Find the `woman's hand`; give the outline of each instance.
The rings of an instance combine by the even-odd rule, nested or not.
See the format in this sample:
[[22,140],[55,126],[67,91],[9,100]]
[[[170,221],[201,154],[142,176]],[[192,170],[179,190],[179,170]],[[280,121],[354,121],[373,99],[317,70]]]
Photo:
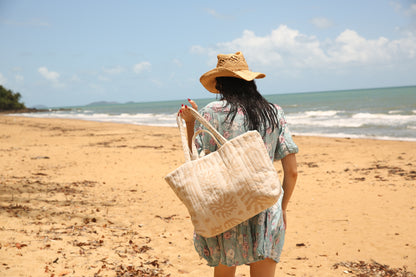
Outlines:
[[[181,109],[179,111],[180,116],[184,119],[187,124],[192,123],[194,123],[195,119],[194,117],[188,108],[188,106],[186,105],[182,105]],[[188,98],[188,101],[191,105],[193,109],[198,110],[198,105],[192,100]]]

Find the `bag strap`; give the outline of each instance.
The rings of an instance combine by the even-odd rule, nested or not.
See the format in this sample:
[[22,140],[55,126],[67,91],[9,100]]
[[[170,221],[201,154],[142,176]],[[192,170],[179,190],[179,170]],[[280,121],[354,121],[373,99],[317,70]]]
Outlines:
[[187,142],[187,137],[186,133],[184,129],[183,123],[181,117],[178,115],[176,119],[178,127],[180,132],[182,144],[183,149],[185,156],[185,162],[190,162],[191,160],[191,155]]
[[[188,107],[188,108],[191,112],[196,120],[198,120],[202,125],[208,129],[210,135],[214,138],[215,138],[216,144],[220,146],[224,144],[227,141],[213,126],[203,117],[194,109],[192,107]],[[192,141],[194,155],[191,154],[188,146],[187,139],[186,131],[181,118],[180,115],[177,115],[177,124],[179,128],[181,136],[183,150],[185,155],[185,162],[189,162],[192,160],[197,159],[194,157],[197,157],[196,151],[196,147],[194,147],[194,137]],[[194,136],[195,138],[195,133]]]
[[195,140],[198,134],[199,135],[201,133],[208,133],[214,140],[219,149],[222,146],[213,134],[209,131],[204,129],[199,129],[201,130],[196,131],[193,136],[192,139],[192,152],[191,159],[194,160],[198,159],[199,157],[197,153],[196,145],[195,144]]
[[188,107],[188,108],[194,116],[196,120],[197,120],[212,133],[213,137],[215,137],[221,145],[222,145],[227,142],[227,139],[224,138],[208,121],[197,111],[191,107]]

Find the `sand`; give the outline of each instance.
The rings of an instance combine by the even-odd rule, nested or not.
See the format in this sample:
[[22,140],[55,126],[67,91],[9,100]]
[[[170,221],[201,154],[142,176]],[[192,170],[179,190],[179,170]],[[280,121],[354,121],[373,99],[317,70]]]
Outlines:
[[[140,126],[57,119],[37,119],[0,115],[0,276],[121,276],[128,271],[134,276],[211,276],[213,271],[198,256],[193,247],[193,228],[186,210],[162,178],[184,162],[178,130],[174,128]],[[288,209],[288,230],[281,260],[277,267],[276,276],[355,276],[353,267],[388,266],[397,272],[416,271],[416,142],[329,138],[297,136],[293,138],[301,150],[297,156],[299,176],[297,185]],[[249,267],[244,266],[237,268],[237,276],[249,276]],[[280,162],[274,162],[280,172]]]

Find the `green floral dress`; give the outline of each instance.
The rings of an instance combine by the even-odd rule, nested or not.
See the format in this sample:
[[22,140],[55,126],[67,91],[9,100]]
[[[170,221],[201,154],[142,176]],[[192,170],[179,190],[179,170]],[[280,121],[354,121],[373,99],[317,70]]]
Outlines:
[[[276,204],[246,221],[219,235],[209,238],[194,233],[194,246],[199,255],[207,261],[209,266],[215,267],[221,264],[229,266],[248,264],[268,258],[270,258],[279,263],[281,251],[283,247],[285,234],[285,229],[283,221],[281,205],[283,193]],[[279,124],[274,130],[268,127],[265,131],[261,130],[264,142],[271,159],[280,160],[289,154],[298,152],[298,148],[293,141],[282,110],[279,106],[275,105]],[[199,111],[203,117],[213,125],[226,139],[230,139],[248,131],[244,124],[244,113],[239,109],[232,125],[225,123],[225,119],[230,110],[225,101],[214,101],[209,104]],[[197,148],[199,152],[206,149],[212,152],[216,150],[216,145],[214,140],[206,133],[201,133],[196,140]],[[195,128],[195,132],[203,127],[197,122]]]

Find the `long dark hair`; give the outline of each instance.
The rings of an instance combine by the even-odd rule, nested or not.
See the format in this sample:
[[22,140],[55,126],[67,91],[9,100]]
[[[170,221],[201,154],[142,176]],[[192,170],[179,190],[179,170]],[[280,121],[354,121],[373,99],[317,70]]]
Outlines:
[[272,128],[272,132],[278,124],[276,115],[277,111],[274,105],[266,100],[258,91],[254,80],[252,81],[247,81],[242,79],[231,77],[216,77],[216,89],[220,92],[221,100],[225,100],[230,107],[230,111],[227,116],[225,121],[231,125],[240,107],[245,115],[245,124],[249,130],[256,130],[265,132],[268,127]]

